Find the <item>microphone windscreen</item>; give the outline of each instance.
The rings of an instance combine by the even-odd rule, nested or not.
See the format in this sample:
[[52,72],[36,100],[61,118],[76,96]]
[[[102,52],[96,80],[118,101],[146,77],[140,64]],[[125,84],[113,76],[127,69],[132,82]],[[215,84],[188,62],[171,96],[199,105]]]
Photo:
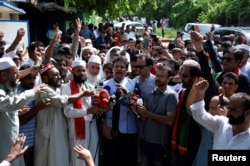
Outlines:
[[111,87],[109,85],[106,85],[102,88],[105,89],[109,92],[107,93],[110,93]]
[[93,102],[95,105],[100,103],[100,95],[98,94],[94,94],[93,97]]
[[109,94],[108,90],[104,89],[102,89],[99,93],[101,98],[109,98]]
[[109,103],[109,100],[107,98],[103,98],[100,102],[99,106],[100,108],[104,108],[104,109],[108,107]]

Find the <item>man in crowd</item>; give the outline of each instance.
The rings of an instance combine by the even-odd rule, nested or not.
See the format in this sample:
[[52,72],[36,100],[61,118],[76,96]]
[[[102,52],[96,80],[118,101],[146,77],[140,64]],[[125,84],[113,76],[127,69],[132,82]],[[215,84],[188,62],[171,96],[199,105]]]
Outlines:
[[[28,147],[27,151],[23,155],[25,163],[25,166],[33,166],[34,164],[34,150],[35,132],[36,118],[36,114],[41,110],[49,106],[47,104],[52,100],[48,98],[46,98],[42,100],[35,104],[35,100],[33,100],[29,103],[23,107],[18,110],[19,112],[19,120],[20,124],[19,133],[23,133],[26,137],[27,138],[25,143],[23,144]],[[34,88],[36,79],[37,73],[33,73],[35,74],[29,74],[26,76],[20,79],[20,83],[17,88],[17,94],[20,94],[26,90],[30,90],[30,89]],[[25,65],[21,66],[20,71],[30,68],[30,66],[28,65]]]
[[69,166],[70,162],[69,155],[69,143],[67,129],[67,123],[66,118],[63,113],[63,107],[67,104],[73,102],[81,97],[85,94],[82,92],[77,93],[70,96],[64,95],[60,95],[61,79],[59,71],[51,64],[45,64],[40,71],[43,82],[47,84],[50,88],[47,93],[42,93],[36,101],[37,102],[44,99],[49,97],[52,101],[48,103],[48,107],[38,112],[37,117],[37,121],[35,135],[36,139],[35,140],[35,166],[42,166],[46,165],[51,166]]
[[236,74],[232,72],[227,72],[229,73],[225,73],[223,77],[220,89],[222,94],[226,97],[228,98],[230,97],[237,91],[239,79],[237,75]]
[[96,55],[97,54],[97,50],[93,47],[91,46],[87,46],[83,48],[82,47],[81,56],[82,60],[84,60],[87,64],[89,60],[92,55]]
[[193,162],[197,152],[200,142],[201,135],[199,130],[198,125],[190,115],[188,114],[186,106],[186,100],[192,86],[196,78],[200,76],[201,74],[201,69],[199,63],[193,60],[185,60],[183,64],[180,69],[180,73],[179,74],[182,81],[183,88],[184,88],[179,94],[179,101],[176,109],[176,113],[175,120],[173,125],[172,136],[171,140],[173,157],[176,157],[176,164],[179,165],[192,165]]
[[[230,47],[226,48],[223,52],[223,58],[222,56],[221,61],[218,59],[217,54],[216,54],[211,46],[211,33],[209,32],[207,33],[206,34],[206,38],[207,42],[206,42],[213,66],[216,72],[215,76],[214,74],[214,78],[221,86],[222,79],[224,74],[228,72],[234,72],[239,78],[238,87],[236,92],[244,92],[248,94],[250,94],[249,89],[249,87],[246,88],[247,85],[249,85],[249,80],[247,76],[239,70],[241,69],[239,68],[244,54],[242,50],[232,47]],[[222,65],[222,66],[220,65],[221,63]]]
[[101,76],[100,78],[101,66],[101,59],[100,57],[96,55],[92,55],[89,60],[87,64],[87,68],[86,72],[87,76],[87,80],[86,83],[88,83],[93,90],[96,87],[94,86],[98,86],[98,81],[99,83]]
[[209,130],[214,133],[214,140],[213,149],[227,149],[225,150],[234,149],[241,150],[245,149],[250,150],[250,142],[248,141],[250,137],[249,129],[250,125],[250,97],[248,94],[240,92],[241,93],[236,93],[230,97],[228,106],[226,108],[228,112],[227,117],[219,116],[213,116],[206,112],[204,108],[204,95],[209,85],[207,81],[201,78],[197,78],[195,82],[189,95],[188,99],[191,105],[190,107],[194,118],[196,121]]
[[122,94],[120,93],[126,91],[132,93],[135,87],[135,81],[132,80],[126,77],[127,72],[129,63],[127,59],[122,56],[118,56],[113,59],[113,78],[108,80],[104,82],[104,86],[110,86],[110,95],[116,94],[116,104],[105,114],[105,118],[103,124],[103,132],[104,138],[102,142],[103,147],[102,145],[103,163],[105,165],[118,165],[125,166],[129,165],[134,166],[138,165],[137,161],[138,153],[138,145],[136,116],[133,111],[128,111],[127,105],[118,101]]
[[[101,114],[103,110],[96,106],[92,106],[91,94],[93,96],[93,91],[90,86],[86,82],[87,77],[86,76],[86,65],[85,61],[81,60],[76,60],[72,62],[72,68],[73,80],[69,83],[62,86],[62,94],[69,95],[77,93],[83,91],[84,93],[84,97],[75,101],[75,102],[64,107],[64,113],[69,119],[68,123],[70,140],[70,147],[77,145],[81,145],[89,149],[91,153],[94,158],[95,164],[98,165],[99,155],[99,139],[96,120],[94,114]],[[84,161],[78,160],[76,154],[71,150],[71,158],[72,166],[84,166]]]
[[[40,90],[46,90],[45,85],[41,85],[32,89],[24,91],[24,92],[17,95],[16,90],[17,85],[16,82],[19,76],[17,68],[15,64],[11,58],[7,57],[0,59],[0,128],[1,132],[0,143],[0,160],[2,161],[7,155],[12,144],[19,133],[19,125],[18,112],[17,110],[21,108],[25,105],[32,101]],[[24,165],[22,158],[19,158],[12,163],[13,166],[17,166]]]
[[137,58],[136,64],[134,67],[137,71],[139,75],[139,76],[134,79],[139,86],[141,93],[142,91],[142,96],[143,96],[150,93],[154,90],[155,86],[155,77],[152,73],[151,75],[151,69],[152,71],[154,61],[153,60],[151,57],[144,55],[138,55]]
[[161,65],[157,66],[155,82],[156,86],[154,90],[150,93],[144,95],[144,104],[139,104],[136,110],[142,118],[141,126],[140,141],[140,159],[141,165],[169,165],[170,159],[170,142],[171,134],[170,136],[171,127],[174,121],[175,115],[176,106],[178,101],[177,93],[167,86],[169,78],[171,75],[171,68]]

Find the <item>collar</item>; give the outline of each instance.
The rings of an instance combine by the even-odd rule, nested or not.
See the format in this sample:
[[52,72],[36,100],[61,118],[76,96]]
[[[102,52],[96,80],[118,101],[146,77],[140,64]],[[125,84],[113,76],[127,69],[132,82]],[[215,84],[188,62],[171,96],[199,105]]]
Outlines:
[[158,87],[154,88],[155,89],[151,92],[154,94],[159,93],[159,94],[163,94],[167,89],[167,86],[159,92],[157,92]]

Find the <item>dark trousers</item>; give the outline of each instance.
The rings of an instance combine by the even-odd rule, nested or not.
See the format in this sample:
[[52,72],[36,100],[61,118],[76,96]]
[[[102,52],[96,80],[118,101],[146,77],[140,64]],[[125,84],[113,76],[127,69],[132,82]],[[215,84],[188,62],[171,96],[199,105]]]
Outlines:
[[25,163],[25,166],[34,166],[34,147],[29,147],[23,155]]
[[165,166],[169,165],[170,147],[166,145],[150,143],[144,140],[140,140],[140,160],[141,166]]
[[102,147],[101,152],[102,156],[102,166],[138,166],[138,135],[136,134],[123,134],[119,133],[117,137],[112,139],[113,140],[108,140],[104,137],[103,136],[102,143]]
[[164,33],[165,35],[164,29],[163,27],[162,32],[162,36],[164,39]]

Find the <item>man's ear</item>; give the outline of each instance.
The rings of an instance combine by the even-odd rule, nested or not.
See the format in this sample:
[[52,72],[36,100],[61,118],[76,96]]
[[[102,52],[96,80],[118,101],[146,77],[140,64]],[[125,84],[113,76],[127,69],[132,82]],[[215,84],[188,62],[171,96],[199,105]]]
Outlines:
[[73,75],[73,69],[71,68],[69,68],[69,72]]
[[250,116],[250,109],[249,109],[245,111],[245,115],[248,116]]
[[237,60],[236,62],[238,67],[239,65],[240,67],[241,61],[241,60]]
[[0,77],[2,80],[6,80],[7,78],[7,73],[5,72],[0,72]]
[[249,123],[250,123],[250,109],[249,109],[245,111],[245,121]]
[[49,76],[45,75],[43,76],[42,77],[42,81],[47,84],[48,82],[48,77]]

